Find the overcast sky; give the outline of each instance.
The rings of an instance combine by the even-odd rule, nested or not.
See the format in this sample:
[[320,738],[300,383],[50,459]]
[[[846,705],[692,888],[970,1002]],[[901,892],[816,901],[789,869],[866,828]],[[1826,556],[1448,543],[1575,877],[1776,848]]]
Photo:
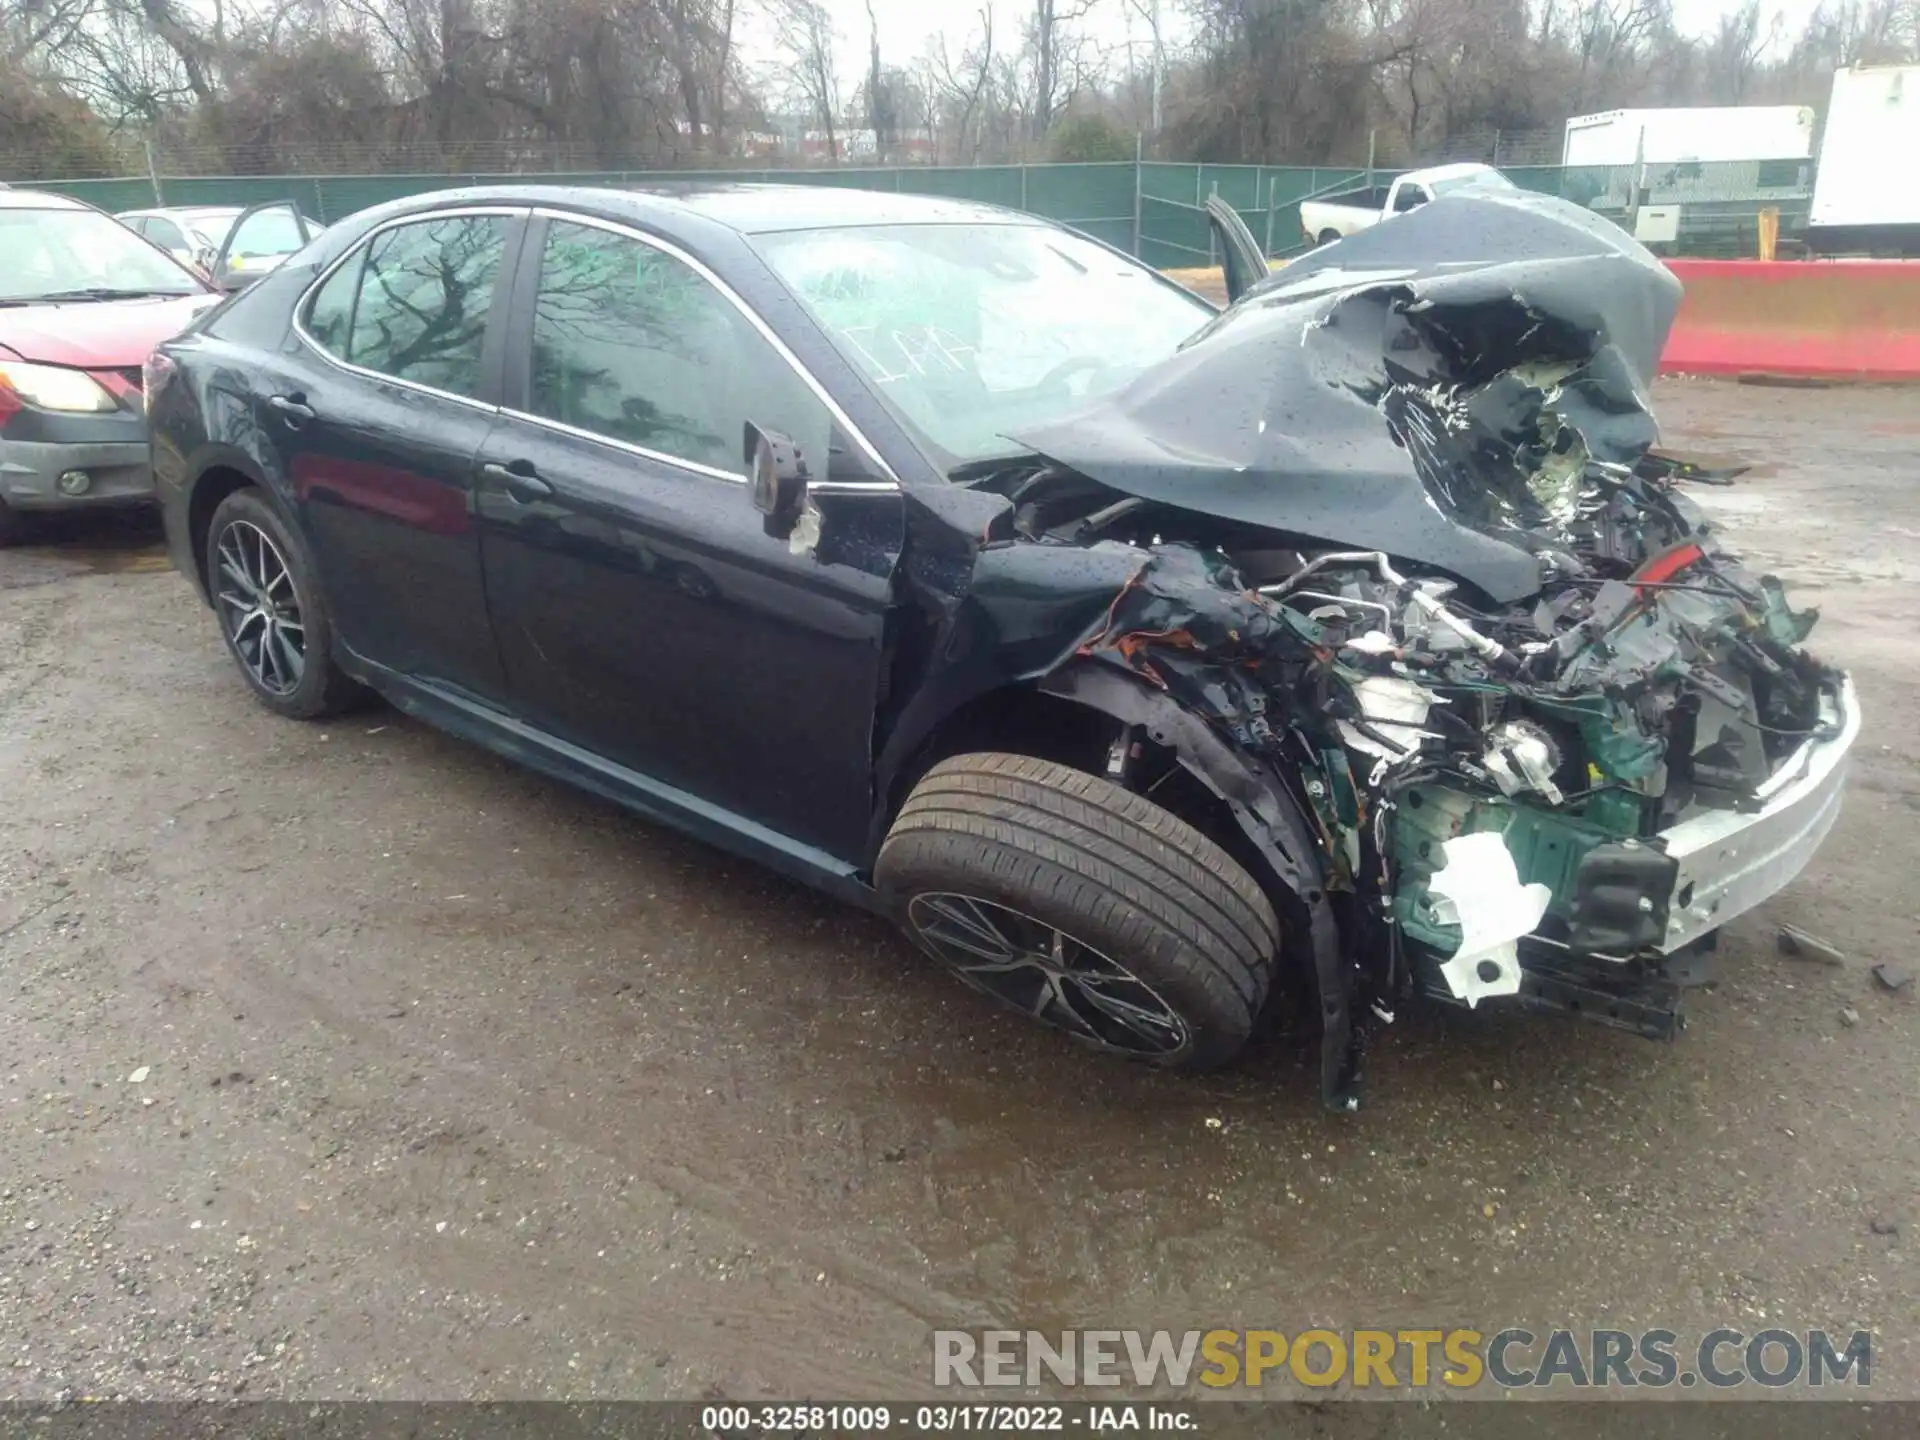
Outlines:
[[[943,31],[955,62],[978,29],[976,18],[983,3],[993,6],[997,44],[1013,42],[1032,7],[1028,0],[873,0],[872,9],[879,28],[883,59],[888,64],[909,64],[924,54],[930,42]],[[1131,42],[1145,64],[1150,31],[1133,0],[1096,0],[1092,13],[1080,28],[1098,43],[1122,54]],[[866,70],[869,25],[866,0],[825,0],[839,28],[838,71],[843,95],[850,96]],[[1739,8],[1739,0],[1672,0],[1677,24],[1684,33],[1697,34],[1712,31],[1720,16]],[[759,69],[779,62],[770,26],[756,14],[742,25],[741,47],[749,65]],[[1780,16],[1782,34],[1789,38],[1798,32],[1819,0],[1763,0],[1766,17]],[[1177,43],[1184,33],[1183,8],[1178,0],[1161,0],[1163,31],[1170,46]]]

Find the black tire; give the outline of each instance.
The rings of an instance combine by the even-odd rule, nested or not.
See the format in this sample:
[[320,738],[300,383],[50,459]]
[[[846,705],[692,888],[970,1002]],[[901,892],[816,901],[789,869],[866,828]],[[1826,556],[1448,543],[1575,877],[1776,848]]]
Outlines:
[[[309,553],[301,538],[258,491],[244,488],[227,497],[214,512],[205,540],[208,583],[223,641],[255,697],[277,714],[301,720],[323,719],[343,712],[366,699],[366,691],[335,665],[329,606]],[[244,570],[248,556],[265,554],[255,547],[255,536],[269,541],[286,583],[274,582],[274,609],[277,616],[291,613],[296,624],[281,631],[280,642],[269,647],[266,661],[259,659],[266,622],[257,617],[252,625],[238,624],[239,600],[258,600],[259,587],[244,588],[224,562],[237,546]],[[302,631],[297,665],[292,663],[290,628]]]
[[1322,231],[1318,238],[1318,245],[1323,246],[1333,243],[1341,238],[1341,233],[1331,227]]
[[[1227,1064],[1243,1049],[1270,988],[1280,936],[1273,908],[1257,883],[1221,847],[1172,813],[1103,778],[1039,759],[1002,753],[972,753],[939,762],[915,787],[890,830],[876,863],[875,883],[910,938],[973,986],[1092,1047],[1162,1067],[1204,1071]],[[1129,1012],[1154,1012],[1154,1022],[1115,1019]]]

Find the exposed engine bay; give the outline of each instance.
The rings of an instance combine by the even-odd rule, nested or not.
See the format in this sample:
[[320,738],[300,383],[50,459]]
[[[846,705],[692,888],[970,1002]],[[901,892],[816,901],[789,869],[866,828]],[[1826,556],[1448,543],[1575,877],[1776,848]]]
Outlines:
[[1831,825],[1857,716],[1845,678],[1802,649],[1816,615],[1792,608],[1779,581],[1745,566],[1686,492],[1737,478],[1659,454],[1648,390],[1679,292],[1671,275],[1622,232],[1560,201],[1502,196],[1448,198],[1297,262],[1241,299],[1169,362],[1110,399],[1019,440],[1032,455],[956,478],[1007,503],[995,533],[1016,544],[1080,552],[1129,577],[1073,648],[1071,663],[1116,666],[1174,701],[1268,773],[1307,820],[1340,934],[1337,966],[1321,956],[1320,987],[1344,986],[1347,1054],[1327,1099],[1348,1105],[1362,1034],[1412,991],[1470,1007],[1492,1000],[1590,1017],[1648,1036],[1670,1036],[1718,925],[1788,883]]

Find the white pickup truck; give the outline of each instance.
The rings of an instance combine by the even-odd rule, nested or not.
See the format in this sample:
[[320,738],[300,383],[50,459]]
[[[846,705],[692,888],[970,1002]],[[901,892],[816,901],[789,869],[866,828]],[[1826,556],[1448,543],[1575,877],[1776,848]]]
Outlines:
[[1300,203],[1301,231],[1308,244],[1325,244],[1372,226],[1393,215],[1410,211],[1438,196],[1473,187],[1514,188],[1511,181],[1491,166],[1477,163],[1458,163],[1409,172],[1394,180],[1390,186],[1356,190]]

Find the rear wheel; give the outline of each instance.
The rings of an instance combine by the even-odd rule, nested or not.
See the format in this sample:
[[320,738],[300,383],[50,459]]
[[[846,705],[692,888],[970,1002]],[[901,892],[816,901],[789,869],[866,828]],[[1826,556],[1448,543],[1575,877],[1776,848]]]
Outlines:
[[1318,243],[1323,246],[1334,242],[1341,238],[1340,232],[1331,227],[1322,231],[1318,238]]
[[913,790],[882,847],[874,876],[896,919],[921,948],[967,983],[1086,1046],[1158,1066],[1202,1070],[1226,1064],[1244,1047],[1269,988],[1280,933],[1273,909],[1255,881],[1225,851],[1193,827],[1144,798],[1096,776],[1025,756],[976,752],[936,765]]
[[209,523],[206,551],[209,590],[226,646],[253,692],[267,707],[290,718],[319,719],[342,712],[366,694],[334,664],[330,611],[303,541],[257,491],[244,488],[225,498]]

